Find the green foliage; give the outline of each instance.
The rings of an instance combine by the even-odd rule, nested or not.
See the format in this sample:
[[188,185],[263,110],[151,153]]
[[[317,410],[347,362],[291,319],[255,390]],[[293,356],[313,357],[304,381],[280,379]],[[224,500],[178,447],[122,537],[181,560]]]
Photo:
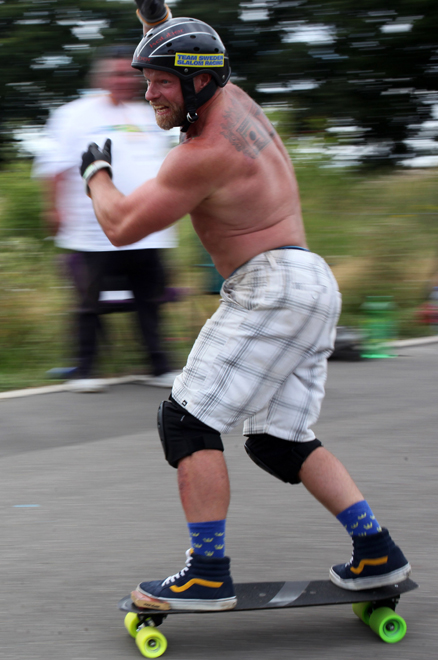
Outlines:
[[420,123],[431,117],[431,111],[437,97],[437,67],[436,56],[438,25],[438,4],[433,0],[398,0],[381,4],[381,0],[364,0],[358,3],[351,0],[300,0],[296,2],[285,0],[267,0],[263,3],[251,2],[222,2],[219,10],[213,3],[204,1],[180,0],[177,5],[180,15],[193,15],[211,24],[219,31],[229,51],[233,73],[242,87],[259,101],[288,103],[294,108],[295,131],[302,134],[349,128],[352,132],[339,134],[345,144],[373,145],[379,148],[363,158],[371,163],[393,162],[410,152],[405,140],[415,134]]
[[125,2],[98,0],[92,2],[77,0],[9,0],[0,4],[0,66],[2,73],[0,84],[0,139],[4,142],[10,141],[12,136],[9,129],[11,124],[18,125],[27,119],[40,124],[46,120],[49,108],[76,97],[79,90],[87,86],[86,78],[91,57],[96,47],[108,42],[120,41],[133,43],[133,49],[141,37],[141,27],[131,5]]
[[435,183],[437,171],[403,171],[390,174],[386,172],[369,174],[356,171],[340,171],[332,168],[322,169],[314,164],[305,163],[296,167],[302,200],[303,213],[310,248],[324,257],[332,268],[338,280],[343,297],[343,324],[359,325],[363,315],[362,306],[367,296],[392,296],[396,305],[400,336],[409,336],[427,333],[427,329],[419,325],[415,315],[419,306],[427,297],[431,287],[438,277],[438,194]]
[[41,219],[41,193],[39,183],[29,178],[29,164],[14,160],[2,174],[0,181],[0,200],[2,216],[0,237],[3,239],[13,237],[25,237],[42,239],[45,234]]
[[62,321],[64,317],[67,300],[65,292],[58,288],[59,283],[55,275],[53,247],[44,241],[27,237],[13,237],[0,240],[0,390],[25,387],[42,381],[45,371],[58,362],[65,347],[62,340],[66,337]]
[[[366,160],[392,162],[407,154],[409,149],[405,141],[415,133],[419,125],[430,117],[437,92],[437,63],[438,3],[434,0],[396,0],[382,5],[381,0],[364,0],[359,3],[352,0],[266,0],[262,2],[223,0],[220,5],[204,0],[176,0],[171,3],[175,16],[194,16],[209,23],[219,31],[229,51],[234,76],[240,85],[260,102],[289,104],[294,110],[294,130],[300,134],[323,133],[328,130],[357,127],[356,132],[337,134],[346,144],[379,146],[375,154],[369,153]],[[0,65],[2,72],[0,84],[0,138],[9,142],[12,133],[5,129],[5,123],[29,121],[40,124],[46,119],[49,108],[76,97],[87,84],[86,77],[90,59],[96,46],[119,41],[137,43],[141,37],[141,29],[135,14],[135,3],[116,0],[9,0],[0,4]]]
[[[435,171],[422,172],[412,171],[393,174],[362,174],[352,171],[329,169],[297,159],[296,171],[301,190],[303,213],[310,248],[319,253],[328,261],[338,280],[343,297],[342,324],[358,326],[363,323],[363,304],[369,295],[390,295],[394,302],[399,337],[418,336],[431,331],[419,323],[416,311],[427,296],[431,283],[438,284],[438,197]],[[60,270],[59,255],[51,241],[44,240],[39,226],[36,183],[29,178],[29,165],[21,163],[0,176],[0,391],[47,383],[45,372],[54,367],[70,366],[73,338],[71,311],[74,306],[73,289]],[[163,335],[175,366],[181,366],[202,323],[217,307],[218,297],[202,293],[208,285],[209,268],[189,220],[179,222],[180,246],[177,250],[169,250],[167,256],[172,286],[187,289],[190,294],[180,302],[165,305]],[[99,361],[101,375],[107,376],[145,372],[147,367],[137,334],[133,330],[133,318],[125,314],[107,317],[108,338]]]

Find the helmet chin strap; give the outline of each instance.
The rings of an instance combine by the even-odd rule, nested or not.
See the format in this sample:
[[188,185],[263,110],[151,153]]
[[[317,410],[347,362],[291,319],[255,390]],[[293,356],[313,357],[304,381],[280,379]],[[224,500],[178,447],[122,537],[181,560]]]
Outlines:
[[186,119],[181,128],[181,132],[187,132],[187,131],[191,124],[195,123],[198,119],[197,109],[213,97],[217,89],[217,84],[213,76],[207,85],[197,93],[195,92],[194,79],[188,80],[181,80],[181,86],[187,114],[186,115]]

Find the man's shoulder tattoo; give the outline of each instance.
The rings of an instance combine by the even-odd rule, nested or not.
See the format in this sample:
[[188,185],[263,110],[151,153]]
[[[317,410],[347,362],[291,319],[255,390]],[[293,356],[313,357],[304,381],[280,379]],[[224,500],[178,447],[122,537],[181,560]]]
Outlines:
[[261,151],[273,140],[275,134],[274,130],[260,108],[255,102],[251,101],[249,108],[245,108],[233,99],[231,108],[225,112],[221,126],[221,133],[233,146],[238,151],[243,153],[253,159],[256,159]]

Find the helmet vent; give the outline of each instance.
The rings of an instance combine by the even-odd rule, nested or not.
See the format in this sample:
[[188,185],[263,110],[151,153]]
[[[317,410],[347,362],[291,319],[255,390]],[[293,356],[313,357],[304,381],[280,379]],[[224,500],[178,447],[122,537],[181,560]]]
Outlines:
[[193,50],[195,52],[199,52],[200,50],[200,48],[198,47],[194,47]]
[[192,39],[196,39],[196,35],[192,35],[194,34],[190,35],[191,40]]

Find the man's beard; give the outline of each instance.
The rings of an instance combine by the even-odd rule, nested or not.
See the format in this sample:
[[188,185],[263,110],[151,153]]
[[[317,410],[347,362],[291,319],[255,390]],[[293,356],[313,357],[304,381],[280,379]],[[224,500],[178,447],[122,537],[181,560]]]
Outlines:
[[153,106],[154,111],[157,124],[160,128],[165,130],[169,130],[175,127],[179,127],[183,125],[186,118],[186,114],[184,108],[180,107],[168,108],[170,111],[170,113],[163,116],[157,114],[157,109]]

